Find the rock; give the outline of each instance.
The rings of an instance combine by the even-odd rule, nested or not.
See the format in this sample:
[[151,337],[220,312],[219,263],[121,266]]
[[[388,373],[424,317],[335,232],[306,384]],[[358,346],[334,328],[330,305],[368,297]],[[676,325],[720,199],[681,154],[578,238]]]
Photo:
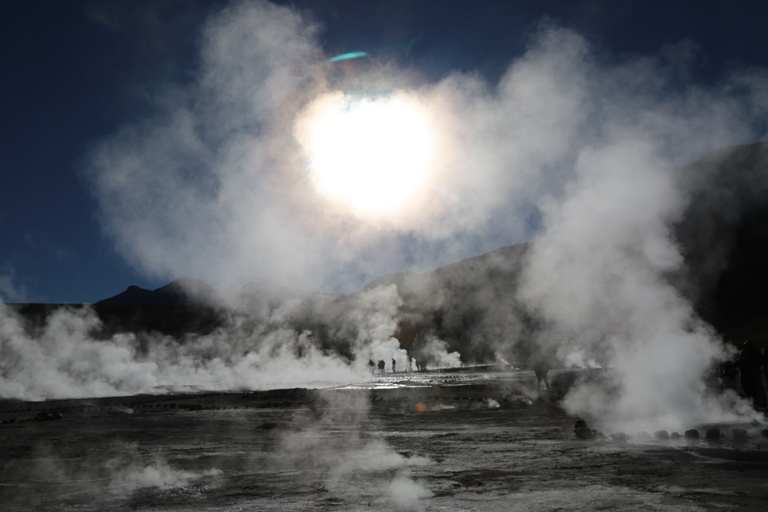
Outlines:
[[61,414],[57,412],[41,411],[34,418],[33,416],[33,421],[45,421],[58,420],[63,418]]
[[746,430],[742,428],[735,428],[731,430],[733,441],[737,443],[745,443],[748,439],[748,435]]
[[627,435],[621,432],[618,432],[610,435],[610,437],[613,442],[622,443],[626,443],[627,441]]
[[659,430],[654,433],[654,437],[658,440],[666,441],[669,440],[669,433],[665,430]]
[[647,432],[643,431],[640,431],[636,436],[636,440],[640,442],[647,442],[651,440],[652,438]]
[[696,440],[700,439],[700,435],[698,431],[694,429],[689,430],[685,431],[684,435],[686,439],[692,440]]
[[580,419],[576,421],[574,428],[574,432],[577,438],[582,439],[594,439],[596,435],[596,431],[589,428],[587,424],[584,420]]
[[719,428],[713,428],[708,430],[705,434],[705,439],[709,442],[717,443],[721,441],[722,436],[721,432]]

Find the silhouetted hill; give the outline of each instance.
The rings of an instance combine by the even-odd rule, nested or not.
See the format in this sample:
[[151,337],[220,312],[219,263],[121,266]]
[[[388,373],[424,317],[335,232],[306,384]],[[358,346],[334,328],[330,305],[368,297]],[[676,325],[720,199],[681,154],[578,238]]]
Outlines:
[[123,292],[115,296],[96,302],[94,306],[212,306],[218,302],[218,293],[213,287],[202,281],[191,278],[178,278],[166,285],[154,290],[148,290],[132,285]]
[[687,275],[681,286],[682,291],[694,301],[700,314],[722,334],[735,342],[751,339],[761,344],[768,344],[768,269],[768,151],[768,143],[764,142],[726,149],[709,156],[683,169],[684,181],[689,188],[691,200],[675,232],[686,261]]

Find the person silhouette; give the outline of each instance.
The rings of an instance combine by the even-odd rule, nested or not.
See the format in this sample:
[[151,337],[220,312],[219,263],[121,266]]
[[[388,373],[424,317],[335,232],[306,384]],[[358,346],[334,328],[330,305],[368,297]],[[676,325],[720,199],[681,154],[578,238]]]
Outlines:
[[548,378],[548,372],[550,368],[549,363],[543,356],[539,356],[534,362],[533,367],[534,372],[537,379],[537,387],[541,390],[541,383],[543,382],[547,391],[550,389],[550,384]]

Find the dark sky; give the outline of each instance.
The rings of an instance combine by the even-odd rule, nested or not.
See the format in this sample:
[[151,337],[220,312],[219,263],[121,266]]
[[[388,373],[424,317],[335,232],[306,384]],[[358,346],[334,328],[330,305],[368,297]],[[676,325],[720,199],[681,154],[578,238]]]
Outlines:
[[[200,30],[207,18],[228,2],[183,0],[5,0],[0,7],[0,244],[0,296],[11,302],[90,303],[115,294],[132,284],[154,289],[171,279],[147,277],[128,265],[101,230],[96,204],[81,173],[82,160],[89,147],[128,123],[140,121],[148,106],[148,100],[170,84],[182,84],[195,73]],[[452,71],[477,72],[492,81],[524,50],[530,35],[545,18],[571,28],[587,38],[605,59],[657,54],[667,46],[687,39],[699,49],[698,64],[686,79],[711,84],[727,73],[747,67],[768,67],[768,47],[765,43],[765,21],[768,17],[768,4],[761,1],[671,1],[659,2],[610,0],[536,1],[426,0],[305,0],[285,3],[310,11],[324,28],[321,40],[327,56],[350,51],[366,51],[388,57],[423,74],[427,80],[437,80]]]

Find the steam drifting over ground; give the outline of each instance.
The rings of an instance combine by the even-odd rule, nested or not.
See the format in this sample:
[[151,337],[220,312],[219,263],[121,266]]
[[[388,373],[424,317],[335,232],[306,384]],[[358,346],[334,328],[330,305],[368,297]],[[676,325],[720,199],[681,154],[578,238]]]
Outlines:
[[[153,275],[194,275],[218,285],[264,275],[294,286],[347,290],[393,269],[435,265],[486,250],[535,237],[520,297],[546,321],[538,343],[564,357],[575,352],[616,368],[623,391],[614,404],[621,416],[662,417],[664,424],[676,425],[702,420],[720,412],[702,398],[702,373],[724,352],[721,343],[667,279],[685,264],[671,229],[688,207],[685,185],[671,170],[715,149],[765,136],[755,130],[766,111],[765,72],[741,72],[707,88],[680,81],[696,63],[696,47],[687,41],[661,49],[660,56],[617,59],[594,52],[588,41],[567,28],[544,22],[524,55],[512,62],[496,84],[475,75],[455,73],[436,83],[425,83],[415,70],[398,69],[395,64],[374,62],[350,76],[329,62],[318,41],[322,29],[304,14],[261,1],[232,3],[206,25],[196,81],[162,95],[155,116],[104,141],[92,152],[87,171],[103,215],[104,227],[128,260]],[[374,221],[359,217],[316,193],[295,129],[314,98],[339,91],[350,96],[394,93],[416,99],[431,117],[436,156],[423,190],[398,215]],[[574,393],[567,402],[574,412],[602,415],[600,393]],[[386,337],[371,336],[371,351],[396,349],[391,329]],[[268,341],[287,336],[300,345],[301,335],[272,331],[251,335]],[[182,370],[196,375],[211,373],[208,367]],[[324,364],[338,364],[319,355]]]
[[[322,352],[308,331],[297,331],[279,316],[285,313],[286,306],[272,318],[244,324],[237,319],[209,335],[190,335],[181,340],[155,333],[116,334],[108,339],[99,339],[100,320],[90,308],[76,310],[62,309],[55,312],[38,332],[25,329],[23,321],[8,307],[0,303],[0,316],[2,320],[0,397],[31,399],[100,396],[166,391],[176,389],[264,389],[301,386],[324,386],[358,381],[367,374],[367,358],[356,361],[342,358],[337,351]],[[392,344],[391,335],[394,328],[390,320],[391,331],[378,332],[372,323],[354,339],[366,352],[379,344]],[[335,325],[340,330],[347,328],[353,337],[357,327],[340,320]]]
[[[416,507],[419,499],[433,496],[430,490],[410,477],[409,468],[433,464],[430,459],[416,455],[406,456],[396,452],[385,440],[367,438],[361,434],[370,428],[370,401],[367,394],[356,393],[350,394],[339,393],[326,395],[325,413],[316,421],[297,421],[306,426],[283,436],[281,448],[275,455],[274,465],[282,468],[316,471],[324,476],[324,487],[333,492],[342,489],[358,488],[361,495],[373,495],[375,499],[381,502],[394,505],[396,510],[409,510]],[[340,432],[339,436],[330,437],[326,434],[328,429]]]
[[[0,397],[34,400],[50,398],[77,398],[203,389],[208,390],[265,389],[301,387],[324,387],[362,382],[371,378],[369,360],[386,362],[388,372],[394,359],[400,371],[406,370],[409,355],[394,336],[398,323],[402,301],[394,284],[374,288],[345,298],[321,295],[284,301],[272,308],[255,309],[244,315],[232,310],[221,310],[222,324],[210,334],[186,334],[181,339],[155,332],[136,332],[105,335],[101,321],[92,308],[57,308],[42,326],[30,326],[9,306],[0,304]],[[418,353],[432,364],[455,366],[460,364],[459,353],[447,351],[446,342],[429,335]]]

